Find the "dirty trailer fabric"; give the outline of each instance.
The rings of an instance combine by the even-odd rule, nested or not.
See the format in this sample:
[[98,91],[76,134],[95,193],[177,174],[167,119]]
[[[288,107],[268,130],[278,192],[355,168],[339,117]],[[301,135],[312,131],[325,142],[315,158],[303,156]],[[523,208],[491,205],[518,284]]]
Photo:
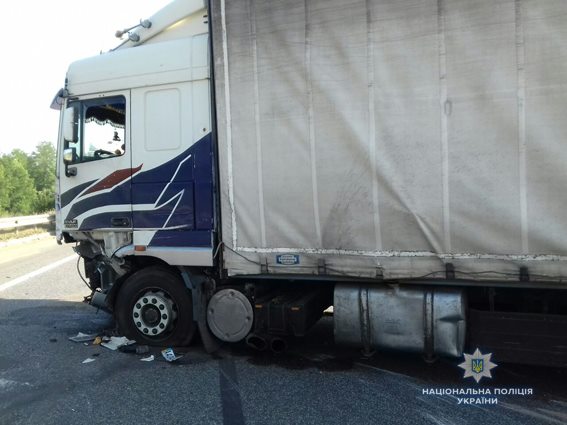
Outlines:
[[477,1],[453,0],[362,0],[346,2],[339,0],[217,0],[213,2],[213,29],[222,203],[222,238],[226,245],[224,260],[231,274],[270,273],[317,273],[323,263],[326,273],[389,277],[443,276],[446,263],[453,263],[460,276],[475,279],[518,279],[519,267],[527,265],[532,279],[547,280],[567,275],[567,166],[567,119],[567,2],[524,0]]

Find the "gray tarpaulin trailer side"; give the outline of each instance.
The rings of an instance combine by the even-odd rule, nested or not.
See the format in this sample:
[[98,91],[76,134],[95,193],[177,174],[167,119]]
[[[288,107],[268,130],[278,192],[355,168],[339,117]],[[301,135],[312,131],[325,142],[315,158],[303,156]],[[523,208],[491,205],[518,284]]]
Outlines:
[[[332,284],[335,341],[371,348],[403,350],[460,357],[466,346],[494,353],[497,360],[567,366],[567,283],[567,150],[564,146],[567,136],[567,3],[562,1],[504,0],[357,0],[346,2],[339,0],[213,0],[211,7],[223,251],[221,268],[229,275],[247,282],[279,277],[312,280],[325,280]],[[255,330],[279,328],[268,321],[282,310],[277,290],[272,302],[255,301]]]
[[445,277],[449,266],[457,278],[501,280],[560,281],[567,277],[567,149],[567,3],[562,1],[378,0],[288,0],[282,1],[214,0],[212,5],[214,56],[224,264],[230,275],[294,273],[396,278]]

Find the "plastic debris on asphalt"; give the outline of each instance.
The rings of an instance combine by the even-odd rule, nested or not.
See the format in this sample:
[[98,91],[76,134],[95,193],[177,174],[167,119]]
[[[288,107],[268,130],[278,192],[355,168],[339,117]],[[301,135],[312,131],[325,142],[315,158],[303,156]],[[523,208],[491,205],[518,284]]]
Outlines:
[[183,356],[177,356],[174,352],[172,348],[168,348],[161,351],[162,356],[164,357],[166,361],[171,362],[173,362],[177,360]]
[[102,342],[103,341],[102,337],[98,336],[94,339],[94,340],[92,344],[95,345],[100,345]]
[[144,354],[149,353],[150,349],[147,345],[136,345],[132,344],[134,345],[126,345],[119,347],[119,351],[127,353]]
[[86,359],[81,363],[85,364],[90,363],[95,361],[96,359],[90,357]]
[[128,338],[124,337],[111,337],[109,341],[107,342],[103,342],[99,345],[105,346],[104,347],[114,351],[118,349],[118,348],[122,346],[134,344],[136,342],[133,340],[129,340]]
[[155,358],[154,355],[150,355],[149,357],[141,358],[140,360],[145,362],[149,362],[154,361]]
[[76,342],[88,342],[94,340],[97,336],[97,334],[87,334],[80,332],[75,336],[67,338],[71,341]]

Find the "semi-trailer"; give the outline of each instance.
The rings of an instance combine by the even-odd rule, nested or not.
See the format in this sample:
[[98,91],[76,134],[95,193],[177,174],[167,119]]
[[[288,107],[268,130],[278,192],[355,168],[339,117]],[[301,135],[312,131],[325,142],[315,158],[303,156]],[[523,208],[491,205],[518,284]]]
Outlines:
[[567,365],[567,213],[567,120],[567,3],[520,0],[485,1],[341,0],[177,0],[127,32],[121,44],[109,52],[72,63],[53,105],[61,110],[58,146],[56,215],[58,242],[76,243],[91,290],[90,303],[112,311],[124,335],[152,345],[188,345],[198,328],[206,348],[212,350],[216,343],[246,341],[254,347],[282,350],[286,336],[303,336],[332,305],[335,341],[374,350],[403,350],[459,358],[467,347],[491,351],[501,361]]

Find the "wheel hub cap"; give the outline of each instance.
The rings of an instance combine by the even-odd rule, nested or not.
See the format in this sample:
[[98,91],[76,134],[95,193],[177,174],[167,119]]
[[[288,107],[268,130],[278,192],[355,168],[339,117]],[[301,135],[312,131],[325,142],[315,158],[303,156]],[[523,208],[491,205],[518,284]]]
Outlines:
[[134,305],[132,312],[132,318],[139,331],[148,336],[156,336],[161,334],[166,331],[175,318],[173,308],[172,302],[166,297],[164,293],[160,292],[148,292],[139,298]]

